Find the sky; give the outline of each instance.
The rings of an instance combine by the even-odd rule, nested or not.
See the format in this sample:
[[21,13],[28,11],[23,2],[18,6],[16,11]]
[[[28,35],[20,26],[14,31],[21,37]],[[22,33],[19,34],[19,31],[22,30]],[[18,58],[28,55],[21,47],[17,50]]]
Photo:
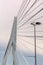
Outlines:
[[[21,5],[23,0],[3,0],[5,1],[1,0],[0,1],[0,45],[2,46],[7,46],[10,36],[13,23],[14,19],[14,16],[17,16]],[[30,27],[31,28],[29,28],[25,31],[25,29],[21,30],[23,29],[21,28],[19,30],[17,29],[19,34],[27,35],[33,35],[35,34],[31,33],[28,34],[29,31],[33,31],[33,25],[32,28],[30,24],[29,24],[28,23],[34,21],[34,19],[37,19],[35,21],[39,21],[40,20],[42,24],[43,24],[42,20],[43,22],[43,17],[39,19],[36,18],[42,16],[43,14],[43,11],[41,12],[36,16],[28,22],[27,22],[26,26],[24,25],[25,26],[22,28],[26,28],[24,27],[28,26],[29,25]],[[30,14],[28,12],[27,16],[27,18],[29,18],[42,7],[43,7],[43,3],[42,5],[37,8],[37,9],[32,12],[32,15],[30,12]],[[39,44],[37,44],[39,47],[43,48],[43,43],[42,45],[43,41],[43,38],[42,40],[38,40],[37,43]],[[43,31],[43,25],[40,26],[37,26],[36,29],[38,31]],[[32,1],[32,0],[31,1],[27,8],[23,14],[25,13],[35,0]],[[20,26],[25,22],[25,20],[26,16],[21,23],[20,21]],[[38,35],[40,35],[38,36],[43,35],[43,32],[38,33],[40,32],[37,32]],[[38,0],[40,1],[37,3],[37,7],[42,1],[43,0]],[[29,11],[31,12],[36,6],[36,5]],[[26,37],[27,42],[29,40],[29,41],[33,39],[28,39]],[[22,40],[23,38],[21,38],[21,41],[23,41],[23,43],[25,42]],[[23,32],[27,32],[28,33],[25,33]],[[19,26],[19,25],[17,26],[18,28]],[[40,51],[41,54],[42,51]],[[31,43],[33,42],[32,40]],[[28,16],[28,14],[30,15]],[[40,41],[40,45],[39,43]],[[39,52],[39,50],[37,51]],[[28,1],[29,1],[30,0],[28,0]],[[20,15],[21,15],[21,14],[20,13]],[[23,23],[23,21],[24,21],[24,22]],[[23,34],[23,33],[24,33],[25,34]],[[19,38],[18,37],[18,39],[19,39]],[[24,38],[24,39],[25,39],[26,38]],[[2,44],[3,44],[4,45],[2,45]],[[30,46],[31,46],[31,45],[30,44]],[[41,15],[41,14],[42,14],[42,15]],[[43,53],[42,53],[42,54],[43,54]]]
[[[0,0],[0,44],[2,46],[3,43],[3,46],[6,46],[8,44],[9,38],[10,38],[11,30],[12,29],[13,21],[14,21],[14,16],[17,16],[18,15],[19,10],[23,0],[5,0],[3,1],[3,0]],[[30,28],[25,31],[25,29],[23,29],[24,31],[21,30],[22,28],[21,28],[18,31],[19,34],[21,32],[23,34],[24,33],[24,35],[33,35],[33,33],[30,33],[28,34],[28,32],[32,30],[33,31],[33,27],[32,28]],[[43,15],[43,11],[41,13],[36,16],[32,20],[30,20],[30,23],[33,20],[34,21],[34,19],[37,19],[37,17],[39,17]],[[41,7],[39,6],[39,8],[37,8],[36,10],[32,12],[32,14],[30,14],[30,16],[29,16],[30,19],[30,16],[31,16],[36,12],[43,6],[43,3]],[[37,26],[37,31],[43,31],[42,27],[43,28],[43,25],[42,26]],[[24,13],[27,11],[27,10],[35,0],[34,0],[33,1],[31,0],[31,2],[30,5],[27,7],[26,11]],[[38,6],[38,4],[40,4],[42,2],[42,0],[39,0],[39,1],[37,5]],[[25,22],[25,17],[24,20],[20,24],[20,25]],[[33,7],[30,11],[35,8],[36,6]],[[41,22],[43,21],[43,18],[40,19]],[[43,42],[41,39],[40,41],[37,41],[39,43],[39,42]],[[38,45],[41,46],[43,49],[42,44]],[[43,35],[43,32],[41,32],[41,35]],[[39,21],[39,19],[35,21]],[[28,39],[28,40],[32,40],[32,39]],[[26,26],[22,27],[25,28]],[[28,23],[26,24],[28,26]],[[24,32],[27,32],[27,33],[24,33]],[[40,33],[37,34],[40,35]],[[30,24],[29,25],[30,26]],[[18,25],[18,26],[20,26]],[[28,0],[29,1],[29,0]],[[42,14],[42,15],[41,14]],[[28,17],[27,17],[28,18]],[[24,22],[23,22],[24,21]]]
[[[13,22],[14,18],[14,16],[17,16],[17,14],[20,8],[22,1],[23,0],[0,0],[0,42],[4,43],[5,43],[5,46],[8,41],[10,36],[10,35]],[[2,43],[0,43],[0,44],[1,44]],[[4,44],[3,43],[3,45],[4,45]]]

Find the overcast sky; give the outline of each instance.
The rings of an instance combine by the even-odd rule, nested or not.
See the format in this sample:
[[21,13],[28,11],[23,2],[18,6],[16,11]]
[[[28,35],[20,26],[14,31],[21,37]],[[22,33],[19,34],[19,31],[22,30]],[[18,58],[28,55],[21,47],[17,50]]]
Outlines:
[[[15,16],[17,16],[17,14],[21,5],[22,1],[23,0],[0,0],[0,42],[6,43],[7,43],[9,39],[10,33],[11,30],[14,17]],[[2,43],[0,43],[0,44],[1,44]]]
[[[2,45],[3,44],[5,47],[9,40],[10,34],[11,33],[12,24],[14,19],[14,16],[17,16],[19,10],[20,9],[20,7],[23,0],[0,0],[0,45]],[[39,40],[37,41],[38,42],[38,44],[37,44],[38,46],[43,48],[43,39],[39,41]],[[37,10],[39,10],[40,8],[43,7],[43,5],[35,10],[35,11],[32,12],[32,14],[30,14],[28,18],[34,14],[35,12],[37,12]],[[33,21],[34,21],[34,19],[37,19],[37,17],[39,17],[43,15],[43,11],[39,14],[33,18]],[[31,31],[31,29],[33,29],[33,28],[28,29],[26,32],[27,32],[26,34],[28,35],[31,35],[31,33],[28,33],[28,31]],[[39,28],[37,27],[38,30],[40,29],[41,31],[43,31],[43,26],[39,26]],[[28,39],[26,38],[26,39],[24,38],[24,39],[28,41],[31,41],[32,44],[32,39]],[[39,21],[40,20],[43,23],[43,18],[42,19],[39,19],[35,21]],[[31,1],[30,5],[28,5],[30,7],[33,2],[33,1],[36,1],[34,0],[32,1],[32,0]],[[37,3],[37,5],[40,4],[40,3],[42,0],[39,0],[39,2]],[[32,21],[32,19],[27,23],[27,26],[29,26],[30,24],[28,25],[28,23]],[[22,21],[20,25],[26,21]],[[22,40],[23,38],[18,38],[18,39],[21,39],[22,42],[23,40]],[[36,5],[32,9],[34,9],[36,7]],[[40,34],[43,35],[43,32]],[[40,42],[40,45],[39,45],[39,42]],[[40,54],[42,51],[40,51]],[[24,28],[26,27],[24,26]],[[23,30],[22,32],[24,32]],[[27,10],[28,8],[26,10]],[[24,34],[25,35],[25,33]],[[33,33],[32,34],[33,35]],[[25,41],[24,42],[25,43]],[[38,50],[39,51],[39,49]],[[42,15],[41,14],[42,14]],[[24,18],[25,19],[25,18]],[[29,27],[28,28],[29,28]],[[20,32],[20,31],[19,31]],[[38,33],[39,34],[39,33]],[[20,40],[19,40],[20,41]],[[41,42],[42,42],[42,43]],[[26,44],[27,45],[27,44]],[[31,46],[31,45],[30,45]],[[43,53],[42,54],[43,54]]]

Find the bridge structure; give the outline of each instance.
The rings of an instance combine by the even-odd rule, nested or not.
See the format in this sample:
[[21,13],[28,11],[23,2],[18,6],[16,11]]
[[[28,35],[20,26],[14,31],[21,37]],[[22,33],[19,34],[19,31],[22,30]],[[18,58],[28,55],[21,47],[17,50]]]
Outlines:
[[[16,43],[17,43],[17,36],[19,40],[22,40],[23,39],[23,43],[24,43],[25,40],[25,44],[23,44],[23,46],[25,46],[26,49],[29,45],[26,47],[26,45],[27,43],[30,44],[30,46],[32,45],[33,46],[32,48],[34,47],[34,50],[31,49],[29,48],[28,49],[32,50],[34,52],[34,56],[29,56],[29,57],[34,57],[35,59],[34,59],[36,63],[34,63],[34,65],[37,65],[37,62],[36,62],[36,56],[35,56],[36,55],[35,50],[37,48],[43,50],[43,48],[40,47],[40,46],[37,46],[37,44],[36,44],[36,48],[34,46],[35,45],[35,43],[34,43],[34,28],[33,28],[34,26],[31,25],[31,23],[36,23],[36,22],[40,22],[42,24],[38,26],[35,26],[36,27],[36,31],[35,32],[36,32],[36,36],[35,36],[38,40],[42,40],[43,37],[43,0],[23,0],[23,3],[21,5],[19,12],[18,12],[18,15],[16,17],[14,17],[14,22],[13,22],[12,31],[11,32],[10,38],[8,43],[8,45],[6,49],[6,50],[2,61],[2,65],[6,65],[7,59],[9,54],[12,46],[12,55],[13,55],[13,65],[19,65],[18,58],[17,58],[16,48],[17,46],[16,46],[17,44]],[[29,64],[21,52],[22,56],[23,56],[26,65],[31,65]],[[21,46],[22,47],[22,41],[21,41],[21,45],[20,42],[18,43],[18,47],[20,47]],[[31,37],[33,39],[32,42],[30,42],[31,41]],[[27,39],[29,40],[27,41]],[[23,50],[21,49],[21,50]],[[36,42],[37,42],[37,41]],[[32,44],[33,43],[33,44]],[[20,45],[19,45],[20,44]],[[24,47],[23,47],[24,48]],[[21,65],[22,65],[22,64]]]

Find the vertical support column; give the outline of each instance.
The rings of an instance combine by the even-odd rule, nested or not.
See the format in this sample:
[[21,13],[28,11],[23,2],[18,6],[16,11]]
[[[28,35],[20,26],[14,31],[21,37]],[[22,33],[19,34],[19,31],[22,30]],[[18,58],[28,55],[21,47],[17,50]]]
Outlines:
[[12,31],[12,37],[11,35],[12,41],[12,48],[13,60],[13,65],[18,65],[17,55],[16,50],[16,39],[17,33],[16,35],[17,31],[17,17],[15,17],[14,20]]

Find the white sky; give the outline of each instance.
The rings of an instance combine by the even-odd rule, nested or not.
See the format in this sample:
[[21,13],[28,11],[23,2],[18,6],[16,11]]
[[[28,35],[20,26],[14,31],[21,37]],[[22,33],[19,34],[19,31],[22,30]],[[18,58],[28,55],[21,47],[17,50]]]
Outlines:
[[[12,23],[13,23],[14,16],[16,16],[19,10],[20,7],[23,0],[0,0],[0,42],[2,42],[2,43],[0,43],[2,45],[3,42],[3,45],[6,45],[9,39],[10,36],[10,33],[11,33]],[[33,20],[34,21],[34,19],[36,19],[38,17],[42,16],[43,14],[41,15],[41,13],[43,13],[42,11],[40,14],[39,14],[36,17],[34,17],[34,19],[30,20],[30,23]],[[41,41],[37,41],[38,43],[37,45],[39,45],[39,47],[42,47],[43,48],[43,44],[41,45],[41,42],[43,43],[42,39]],[[39,10],[40,8],[43,7],[43,5],[33,12],[32,12],[32,14],[30,14],[30,16],[26,18],[28,18],[36,12],[37,12],[37,10]],[[39,26],[39,28],[37,27],[39,31],[41,30],[41,31],[43,31],[43,26]],[[28,35],[28,32],[27,31],[31,31],[33,28],[31,28],[25,32],[27,32],[26,34]],[[29,40],[32,43],[32,41],[31,41],[32,39],[24,39],[28,41]],[[21,41],[19,40],[20,42],[23,41],[22,39],[24,38],[18,38],[21,39]],[[43,19],[40,19],[40,21],[43,21]],[[23,20],[20,25],[26,21],[23,22]],[[39,1],[39,4],[42,0]],[[29,35],[31,35],[31,33],[29,33]],[[40,50],[40,54],[42,51]],[[36,21],[39,21],[39,20],[36,20]],[[21,32],[18,30],[18,32]],[[22,31],[22,33],[25,31]],[[39,42],[40,42],[40,45],[39,45]],[[25,43],[25,41],[23,43]],[[39,51],[39,49],[37,51]],[[30,6],[31,6],[31,3]],[[36,7],[36,4],[35,7]],[[27,25],[28,25],[28,22]],[[40,33],[43,34],[43,33]],[[27,44],[25,46],[27,45],[28,46]],[[33,8],[34,9],[34,7]],[[29,25],[31,25],[29,24]],[[25,26],[24,27],[25,28]],[[41,27],[41,29],[40,28]],[[21,45],[21,46],[23,46]],[[32,1],[32,0],[31,0]],[[38,5],[38,4],[37,4]],[[28,8],[27,8],[28,9]],[[42,22],[43,23],[43,22]],[[19,26],[19,25],[18,25]],[[39,29],[40,29],[40,30]],[[25,34],[24,34],[25,35]],[[32,34],[33,35],[33,34]],[[31,46],[31,45],[30,45]],[[22,47],[21,48],[22,48]],[[31,49],[32,50],[32,49]],[[43,53],[42,54],[43,54]]]
[[14,17],[15,16],[16,16],[19,10],[20,6],[22,2],[22,0],[0,0],[0,42],[7,43],[9,39],[10,33],[11,30]]

